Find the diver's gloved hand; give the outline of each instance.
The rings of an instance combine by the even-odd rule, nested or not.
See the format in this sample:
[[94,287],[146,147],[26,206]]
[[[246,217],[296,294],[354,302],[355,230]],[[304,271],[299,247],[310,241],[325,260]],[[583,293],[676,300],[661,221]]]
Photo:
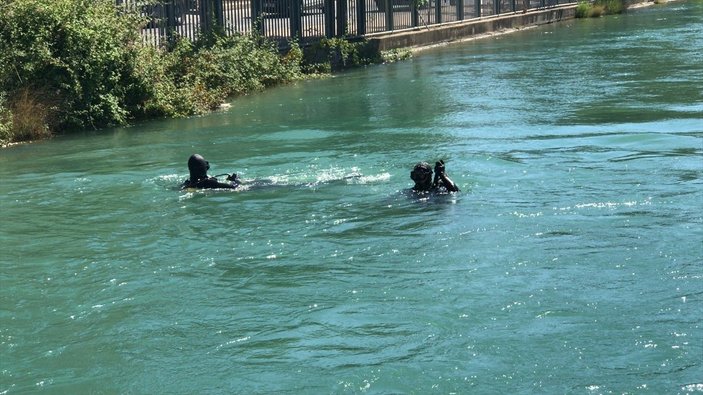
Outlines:
[[434,171],[433,186],[436,187],[439,185],[442,180],[441,176],[445,173],[445,168],[443,160],[439,161],[435,163]]
[[435,174],[441,174],[445,172],[445,166],[443,160],[441,160],[435,163],[435,165],[434,170]]

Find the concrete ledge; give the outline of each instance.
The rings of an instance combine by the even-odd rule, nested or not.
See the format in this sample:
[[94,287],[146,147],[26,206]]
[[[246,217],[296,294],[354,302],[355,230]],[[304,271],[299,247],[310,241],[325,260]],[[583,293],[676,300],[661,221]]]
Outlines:
[[429,46],[467,39],[473,37],[517,28],[541,25],[574,18],[577,4],[570,4],[563,6],[545,9],[532,10],[525,13],[519,12],[490,17],[486,17],[425,27],[425,26],[397,31],[380,33],[366,36],[369,41],[381,51],[403,48],[409,49]]

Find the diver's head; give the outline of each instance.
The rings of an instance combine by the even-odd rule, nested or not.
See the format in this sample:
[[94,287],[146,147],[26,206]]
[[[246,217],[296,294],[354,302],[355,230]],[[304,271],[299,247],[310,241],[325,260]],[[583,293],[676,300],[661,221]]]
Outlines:
[[413,189],[418,190],[430,190],[432,186],[432,179],[433,173],[432,168],[427,162],[421,162],[416,164],[410,174],[411,179],[416,183]]
[[188,162],[188,166],[190,174],[190,181],[196,181],[207,177],[207,170],[209,170],[209,162],[204,159],[200,154],[194,154],[190,156]]

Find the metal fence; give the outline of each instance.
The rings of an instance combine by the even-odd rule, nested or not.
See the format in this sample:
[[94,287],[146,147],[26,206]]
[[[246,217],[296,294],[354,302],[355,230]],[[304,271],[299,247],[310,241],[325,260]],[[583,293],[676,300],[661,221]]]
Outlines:
[[176,36],[193,39],[202,33],[217,28],[229,35],[257,32],[282,44],[293,38],[303,43],[316,41],[324,37],[362,37],[370,34],[438,24],[522,11],[529,9],[542,8],[575,2],[575,0],[162,0],[155,3],[142,0],[116,0],[118,5],[136,10],[149,21],[143,29],[143,36],[150,44],[159,45]]

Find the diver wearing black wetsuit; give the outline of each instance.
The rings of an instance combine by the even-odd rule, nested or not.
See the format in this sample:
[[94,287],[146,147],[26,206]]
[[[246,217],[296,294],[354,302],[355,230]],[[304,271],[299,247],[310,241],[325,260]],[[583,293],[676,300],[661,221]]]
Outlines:
[[411,178],[415,183],[412,189],[415,192],[458,192],[459,190],[458,186],[447,176],[444,163],[441,159],[440,161],[436,162],[434,169],[434,180],[431,166],[426,162],[421,162],[415,165],[410,175]]
[[235,189],[240,185],[236,174],[228,175],[227,180],[230,183],[225,183],[219,182],[217,178],[208,176],[207,171],[210,167],[208,162],[199,154],[192,154],[188,161],[188,166],[191,177],[182,184],[181,189],[191,188],[202,189]]

